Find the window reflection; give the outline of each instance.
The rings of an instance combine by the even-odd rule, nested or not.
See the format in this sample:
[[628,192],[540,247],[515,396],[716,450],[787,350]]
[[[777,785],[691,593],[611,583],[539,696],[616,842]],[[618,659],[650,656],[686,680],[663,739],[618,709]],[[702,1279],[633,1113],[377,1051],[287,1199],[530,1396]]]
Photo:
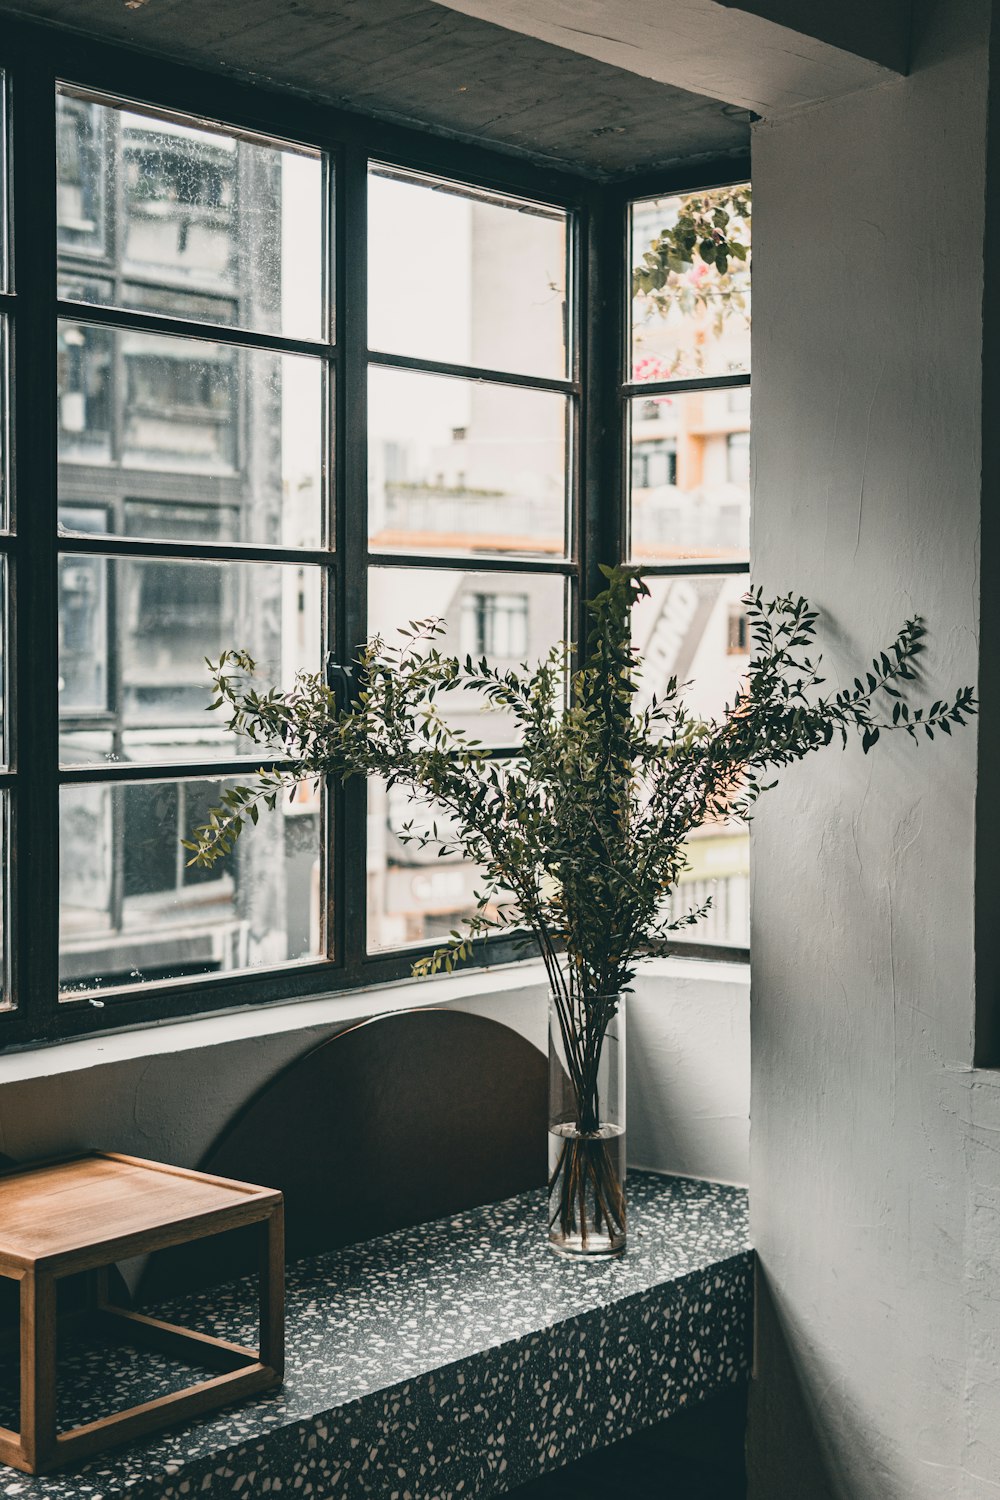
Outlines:
[[526,374],[565,377],[569,352],[567,307],[567,216],[563,210],[500,198],[452,183],[376,165],[369,174],[368,214],[369,218],[369,347],[377,351]]
[[567,400],[559,394],[373,366],[369,379],[369,532],[372,551],[408,552],[566,555],[566,500]]
[[[737,185],[636,202],[631,209],[631,280],[630,378],[638,383],[735,374],[750,369],[750,184]],[[717,244],[734,247],[717,263],[714,257]]]
[[57,174],[59,247],[94,254],[102,253],[105,243],[105,159],[103,135],[104,114],[98,105],[73,96],[59,96],[57,111]]
[[[324,498],[324,373],[317,359],[241,348],[215,341],[109,329],[65,320],[59,327],[59,435],[61,522],[70,531],[66,507],[99,491],[108,502],[106,530],[112,534],[137,534],[166,540],[211,539],[208,530],[233,541],[316,546],[321,540]],[[218,507],[216,526],[193,533],[182,519],[192,505]],[[148,522],[138,531],[128,519],[143,504]]]
[[233,471],[237,460],[236,434],[237,350],[231,347],[131,333],[122,337],[125,391],[124,461],[146,466]]
[[[632,610],[633,639],[643,663],[636,703],[641,709],[664,692],[671,677],[686,685],[683,696],[691,712],[702,719],[719,718],[733,701],[746,667],[749,649],[748,623],[742,597],[746,589],[745,576],[673,576],[647,579],[650,594]],[[693,833],[687,842],[688,865],[668,905],[677,918],[711,899],[709,914],[696,926],[680,934],[681,939],[745,947],[749,945],[749,841],[745,825],[733,819],[710,822]]]
[[[102,711],[107,708],[107,564],[105,559],[89,555],[61,557],[59,567],[59,687],[61,712]],[[66,510],[66,522],[80,533],[99,532],[105,525],[104,509],[76,507]]]
[[[318,667],[322,634],[322,578],[316,566],[186,557],[183,549],[207,543],[319,547],[323,542],[327,382],[322,359],[227,343],[212,334],[219,324],[310,339],[324,339],[324,168],[321,154],[90,96],[63,85],[57,96],[59,294],[92,307],[59,327],[60,756],[68,768],[129,762],[153,766],[150,780],[64,787],[61,830],[61,979],[69,991],[284,963],[321,950],[320,797],[303,794],[260,825],[233,858],[208,871],[189,866],[180,842],[219,800],[225,783],[217,777],[164,775],[165,766],[197,767],[242,756],[251,748],[205,712],[213,696],[205,660],[236,644],[248,648],[268,680],[290,684],[296,670]],[[204,338],[98,325],[103,305],[203,323]],[[147,555],[100,555],[80,549],[77,539],[95,535],[152,544]]]
[[121,118],[125,195],[125,263],[138,267],[155,267],[172,275],[182,275],[202,286],[213,284],[230,291],[236,283],[237,226],[236,205],[237,142],[231,137],[203,131],[185,125],[124,113]]
[[307,338],[324,336],[323,166],[319,153],[251,139],[175,116],[165,116],[94,100],[63,84],[57,93],[57,204],[61,283],[78,273],[77,257],[88,261],[88,300]]
[[[198,763],[260,752],[226,730],[223,716],[207,714],[214,693],[206,662],[236,643],[247,648],[257,663],[261,680],[290,687],[296,670],[316,670],[319,664],[321,592],[318,568],[253,562],[107,557],[69,552],[61,557],[60,598],[61,759],[67,765],[89,764],[96,760]],[[69,516],[79,527],[101,524],[97,516],[75,508]],[[190,528],[196,529],[202,518],[195,512]]]
[[746,402],[732,403],[730,390],[722,389],[673,394],[665,392],[651,399],[637,398],[631,402],[630,441],[631,463],[630,515],[631,555],[639,563],[673,562],[683,559],[745,561],[749,554],[750,499],[749,410]]
[[320,797],[313,793],[282,804],[275,815],[248,829],[230,860],[204,871],[191,866],[180,840],[217,804],[228,782],[203,778],[116,785],[64,786],[60,804],[62,858],[60,864],[61,918],[60,979],[64,993],[94,992],[112,986],[251,969],[295,961],[321,952]]

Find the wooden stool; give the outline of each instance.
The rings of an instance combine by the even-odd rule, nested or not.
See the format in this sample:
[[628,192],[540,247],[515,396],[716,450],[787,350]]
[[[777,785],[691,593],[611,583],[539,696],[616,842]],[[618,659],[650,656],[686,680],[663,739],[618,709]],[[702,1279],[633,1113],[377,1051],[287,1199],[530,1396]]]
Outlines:
[[[87,1457],[114,1442],[124,1442],[281,1383],[283,1369],[284,1279],[283,1200],[278,1191],[113,1153],[97,1152],[0,1174],[0,1274],[20,1283],[20,1435],[0,1426],[0,1461],[31,1474]],[[260,1350],[250,1349],[109,1304],[107,1270],[114,1261],[252,1224],[260,1224]],[[186,1388],[61,1433],[56,1432],[56,1281],[78,1271],[92,1274],[94,1317],[113,1327],[122,1342],[151,1346],[222,1372]]]

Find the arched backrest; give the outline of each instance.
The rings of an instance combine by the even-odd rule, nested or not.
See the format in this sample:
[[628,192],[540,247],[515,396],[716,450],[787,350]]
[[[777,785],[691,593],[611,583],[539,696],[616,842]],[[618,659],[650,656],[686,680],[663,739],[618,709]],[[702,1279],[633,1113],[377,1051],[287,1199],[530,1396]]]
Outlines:
[[[343,1032],[289,1065],[263,1088],[228,1125],[200,1165],[205,1171],[280,1188],[285,1196],[288,1259],[351,1243],[544,1185],[546,1173],[546,1065],[541,1053],[517,1033],[495,1021],[447,1009],[408,1011],[379,1018]],[[140,1299],[150,1301],[179,1286],[203,1285],[242,1273],[252,1265],[249,1245],[228,1236],[154,1256],[141,1283]]]

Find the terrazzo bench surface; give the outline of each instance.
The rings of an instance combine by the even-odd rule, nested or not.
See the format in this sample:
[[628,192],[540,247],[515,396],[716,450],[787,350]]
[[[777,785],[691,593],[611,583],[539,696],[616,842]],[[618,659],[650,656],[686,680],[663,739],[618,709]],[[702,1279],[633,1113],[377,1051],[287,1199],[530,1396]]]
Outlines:
[[[35,1479],[0,1468],[0,1497],[22,1500],[127,1500],[277,1496],[317,1500],[438,1500],[505,1493],[540,1473],[622,1438],[744,1378],[750,1364],[753,1271],[743,1190],[637,1172],[629,1174],[629,1248],[623,1260],[584,1264],[559,1258],[546,1247],[545,1193],[534,1192],[294,1264],[288,1268],[287,1373],[283,1389],[93,1460],[81,1468]],[[60,1355],[60,1426],[182,1386],[191,1373],[148,1352],[89,1349]],[[254,1335],[253,1288],[249,1279],[172,1302],[165,1315],[201,1330],[248,1343]],[[10,1421],[9,1401],[0,1392],[0,1422]]]

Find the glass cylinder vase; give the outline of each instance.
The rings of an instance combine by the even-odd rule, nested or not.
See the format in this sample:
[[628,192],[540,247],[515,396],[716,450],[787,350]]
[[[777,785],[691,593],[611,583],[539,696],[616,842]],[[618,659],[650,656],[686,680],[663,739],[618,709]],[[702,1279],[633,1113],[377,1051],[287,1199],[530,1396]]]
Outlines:
[[626,1246],[625,1047],[625,995],[585,997],[549,996],[549,1241],[554,1250],[572,1257],[607,1257],[621,1254]]

